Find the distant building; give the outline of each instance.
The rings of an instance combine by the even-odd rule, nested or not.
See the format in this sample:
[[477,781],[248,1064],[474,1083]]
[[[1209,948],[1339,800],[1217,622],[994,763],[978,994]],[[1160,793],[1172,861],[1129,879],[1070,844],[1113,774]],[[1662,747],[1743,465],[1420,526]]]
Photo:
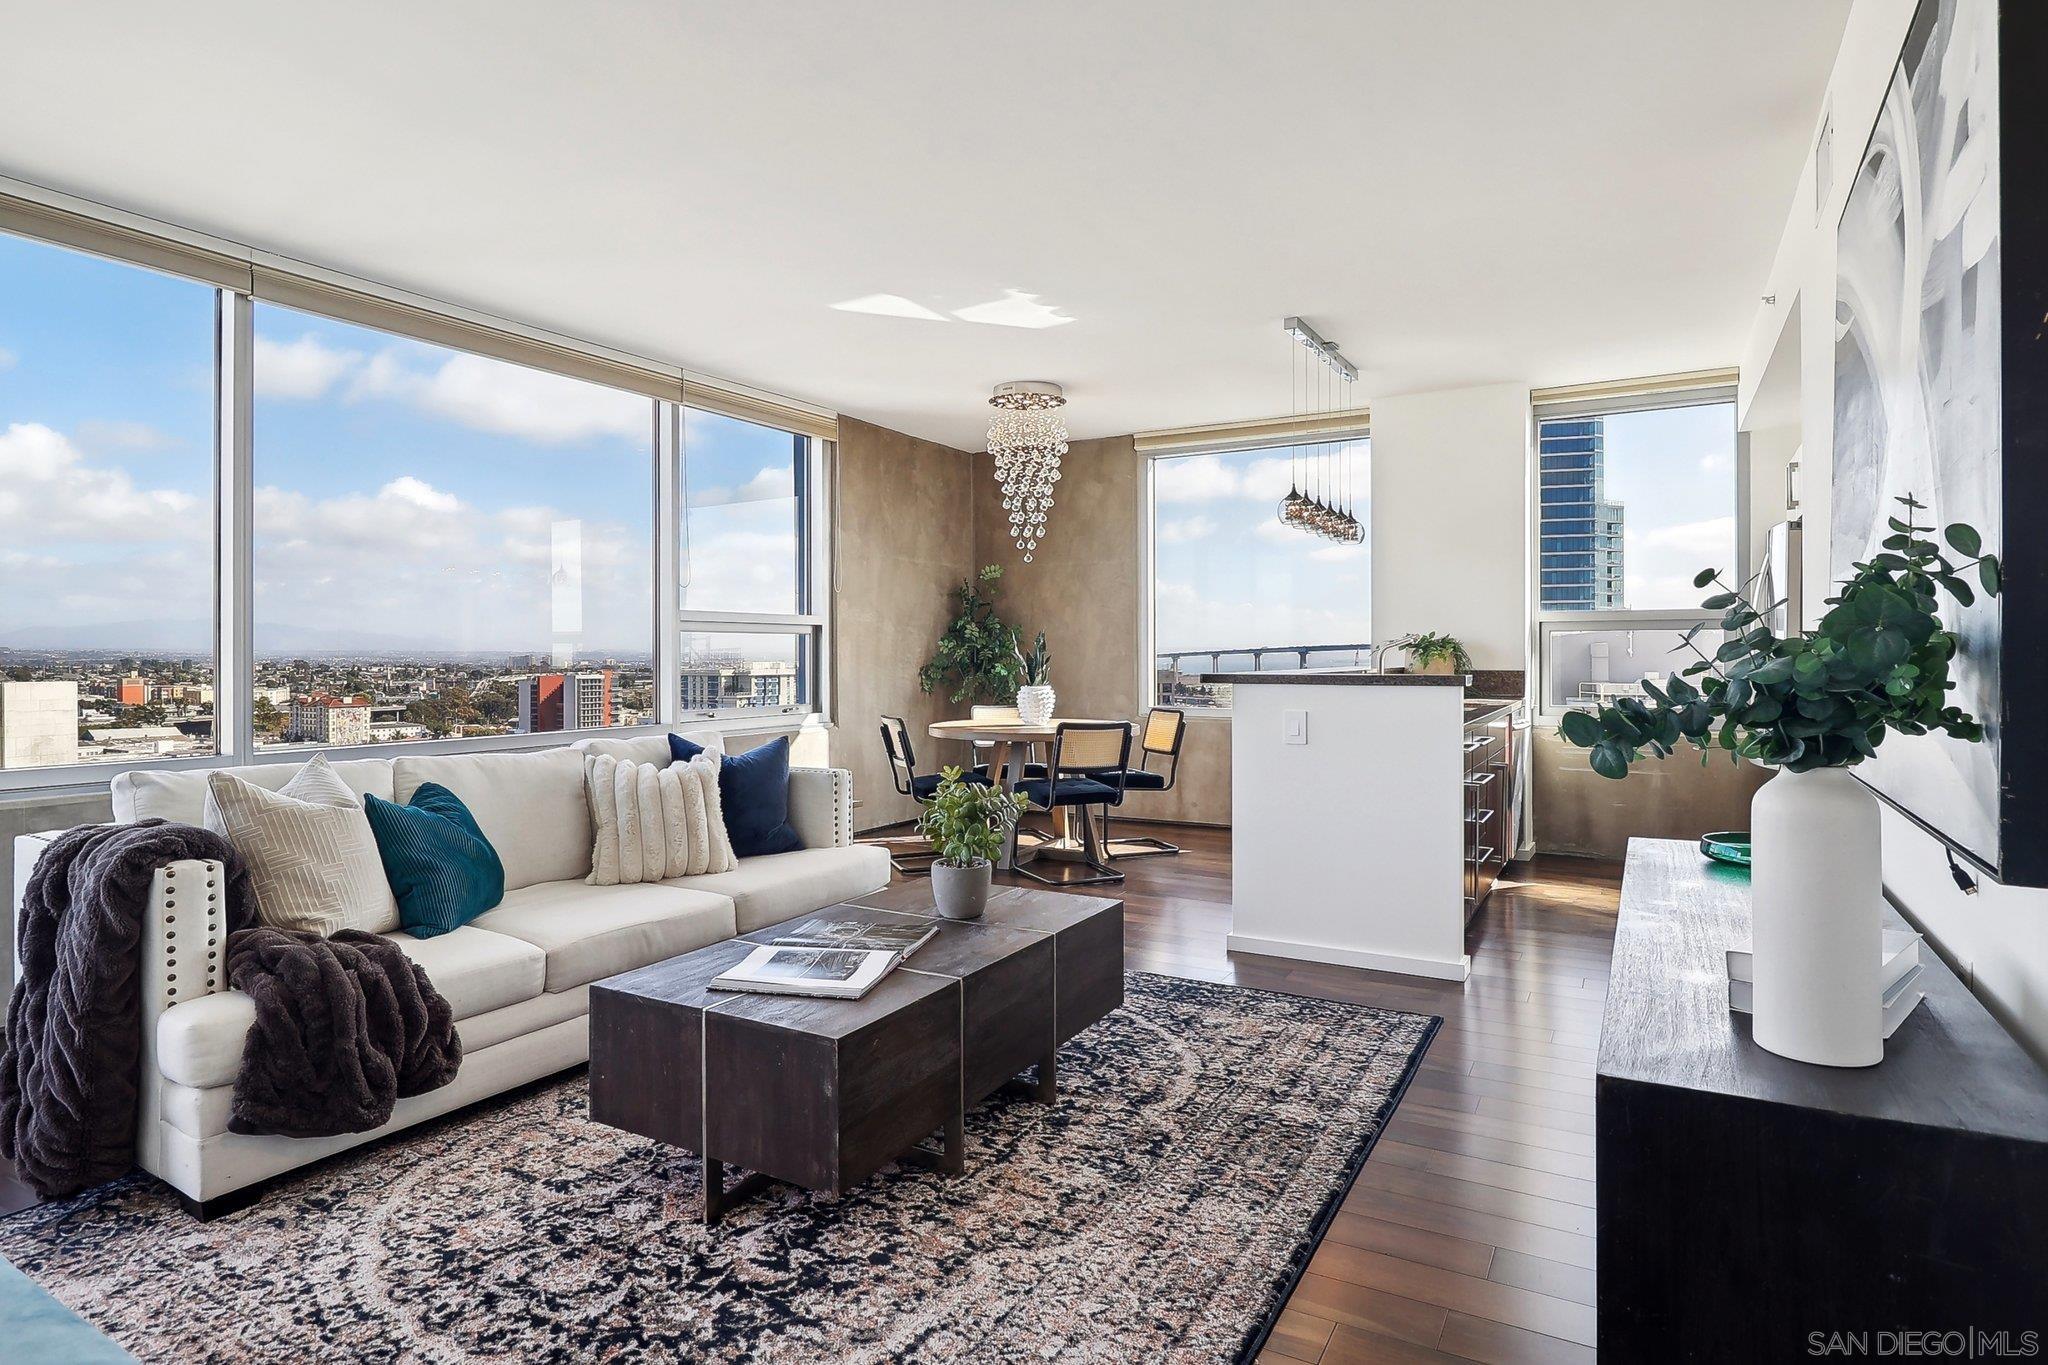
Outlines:
[[770,708],[793,705],[798,702],[797,669],[793,662],[756,661],[686,666],[681,673],[681,705],[684,710],[703,711],[735,708]]
[[78,761],[79,714],[77,682],[71,681],[0,682],[0,769],[66,765]]
[[130,675],[122,678],[118,684],[116,700],[121,706],[141,706],[147,704],[149,696],[149,686],[140,675]]
[[329,746],[365,744],[372,740],[369,703],[323,695],[292,698],[287,739]]
[[539,733],[571,729],[592,729],[608,727],[614,723],[613,670],[547,673],[518,681],[519,710],[518,729],[519,733]]
[[1607,498],[1604,483],[1604,421],[1601,417],[1546,419],[1539,426],[1540,565],[1539,606],[1543,611],[1625,609],[1623,541],[1624,505]]

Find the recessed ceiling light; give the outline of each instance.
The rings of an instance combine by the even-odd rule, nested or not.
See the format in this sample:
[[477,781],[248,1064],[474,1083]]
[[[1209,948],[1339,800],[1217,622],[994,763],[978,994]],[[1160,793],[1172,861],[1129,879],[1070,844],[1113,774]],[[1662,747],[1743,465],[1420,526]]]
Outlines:
[[1012,289],[1006,290],[1003,298],[953,311],[953,316],[973,323],[1040,330],[1076,321],[1074,317],[1062,314],[1057,306],[1040,303],[1038,295]]
[[948,320],[945,316],[903,296],[881,293],[847,300],[829,305],[835,310],[875,315],[944,322]]

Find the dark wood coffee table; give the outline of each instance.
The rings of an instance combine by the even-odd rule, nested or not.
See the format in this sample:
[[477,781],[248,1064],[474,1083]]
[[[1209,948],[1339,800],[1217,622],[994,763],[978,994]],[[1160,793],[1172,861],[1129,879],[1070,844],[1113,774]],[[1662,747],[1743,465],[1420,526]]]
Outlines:
[[[927,884],[905,895],[892,891],[826,909],[596,983],[591,988],[590,1106],[592,1119],[696,1152],[705,1162],[702,1214],[708,1224],[770,1178],[837,1195],[892,1162],[910,1157],[957,1173],[964,1162],[963,1112],[1036,1066],[1029,1094],[1048,1103],[1057,1095],[1056,1047],[1122,1003],[1122,902],[1018,888],[1000,889],[983,920],[966,923],[934,919]],[[763,944],[815,915],[898,923],[915,918],[937,922],[940,933],[859,1001],[711,991],[707,983]],[[739,1185],[726,1189],[723,1168],[729,1163],[751,1172]],[[917,1144],[943,1129],[944,1155],[931,1154]]]

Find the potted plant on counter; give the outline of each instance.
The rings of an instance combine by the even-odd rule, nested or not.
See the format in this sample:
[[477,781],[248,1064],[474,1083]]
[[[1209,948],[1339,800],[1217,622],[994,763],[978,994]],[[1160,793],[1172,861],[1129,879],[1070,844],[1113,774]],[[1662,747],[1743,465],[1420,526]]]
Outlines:
[[1026,724],[1040,726],[1047,724],[1051,720],[1056,698],[1049,679],[1050,658],[1044,631],[1039,631],[1031,651],[1025,652],[1013,634],[1012,647],[1017,669],[1022,682],[1016,700],[1020,719]]
[[1394,647],[1402,650],[1414,672],[1433,675],[1446,675],[1469,672],[1473,662],[1461,641],[1448,634],[1430,633],[1413,633],[1400,637],[1393,642]]
[[1779,770],[1752,798],[1753,1039],[1763,1048],[1796,1060],[1832,1066],[1869,1066],[1882,1060],[1880,826],[1876,799],[1848,770],[1873,756],[1888,731],[1976,742],[1984,737],[1981,722],[1946,700],[1959,638],[1940,621],[1941,594],[1967,609],[1977,596],[1963,574],[1970,569],[1987,597],[2000,593],[2002,568],[1973,527],[1956,522],[1942,532],[1952,560],[1916,517],[1925,507],[1908,495],[1877,555],[1855,567],[1815,630],[1780,639],[1758,612],[1711,569],[1699,573],[1694,586],[1721,588],[1701,605],[1719,613],[1723,641],[1711,656],[1694,642],[1706,625],[1692,627],[1681,644],[1699,658],[1661,688],[1644,679],[1644,698],[1625,696],[1592,712],[1567,712],[1560,723],[1565,740],[1589,750],[1593,771],[1620,780],[1646,751],[1665,758],[1683,741],[1700,751],[1703,764],[1713,748]]
[[984,783],[967,781],[960,767],[944,767],[939,785],[923,803],[917,827],[938,856],[930,871],[937,911],[948,919],[975,920],[983,914],[990,890],[994,860],[1000,856],[1023,808],[1021,799]]

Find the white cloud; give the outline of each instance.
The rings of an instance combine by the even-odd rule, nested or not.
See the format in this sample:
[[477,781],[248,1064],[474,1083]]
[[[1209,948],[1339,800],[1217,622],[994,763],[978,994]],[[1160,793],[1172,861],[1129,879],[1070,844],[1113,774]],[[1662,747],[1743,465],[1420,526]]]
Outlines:
[[1724,472],[1732,469],[1733,461],[1730,453],[1718,451],[1702,455],[1698,461],[1698,467],[1703,472],[1711,473]]
[[254,339],[254,380],[257,396],[305,400],[320,399],[343,377],[358,366],[363,357],[357,352],[332,349],[310,333],[288,343],[260,335]]
[[1157,540],[1163,544],[1179,544],[1197,541],[1213,534],[1218,526],[1210,517],[1197,514],[1186,518],[1161,522],[1157,529]]
[[198,498],[180,490],[141,488],[125,470],[92,465],[66,436],[40,423],[15,424],[0,433],[0,542],[16,546],[49,545],[67,540],[109,542],[160,540],[210,535],[211,525]]
[[[1317,474],[1313,461],[1296,461],[1285,455],[1269,455],[1247,460],[1240,456],[1201,455],[1160,460],[1155,470],[1155,490],[1158,501],[1175,503],[1208,501],[1238,498],[1277,504],[1297,481],[1309,484]],[[1361,460],[1353,470],[1362,478],[1363,464]],[[1334,482],[1334,466],[1325,468]]]
[[1703,559],[1717,555],[1726,556],[1732,552],[1735,541],[1736,524],[1733,515],[1636,531],[1624,525],[1624,547],[1627,552],[1665,550],[1682,553]]
[[756,502],[787,500],[795,497],[793,466],[763,468],[737,488],[715,487],[689,491],[688,502],[693,509]]
[[18,357],[16,353],[4,347],[0,347],[0,372],[12,367],[17,363]]
[[372,358],[356,376],[346,395],[352,400],[387,398],[408,402],[425,411],[472,428],[552,444],[576,441],[599,435],[617,435],[645,439],[651,435],[653,418],[650,399],[554,374],[469,354],[451,354],[430,370],[409,368],[395,351],[387,350]]
[[410,504],[430,511],[451,512],[459,510],[463,504],[456,497],[408,474],[388,483],[378,492],[379,499],[392,499]]

